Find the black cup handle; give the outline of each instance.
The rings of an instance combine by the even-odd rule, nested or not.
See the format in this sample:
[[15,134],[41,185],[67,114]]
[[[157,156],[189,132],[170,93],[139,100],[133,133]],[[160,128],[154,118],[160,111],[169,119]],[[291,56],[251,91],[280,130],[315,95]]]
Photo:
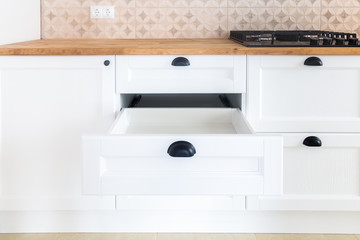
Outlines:
[[109,60],[105,60],[104,63],[105,66],[109,66],[110,65],[110,61]]
[[194,156],[196,152],[195,148],[191,143],[184,141],[179,141],[172,143],[169,147],[167,153],[172,157],[190,157]]
[[304,63],[304,65],[309,66],[323,66],[322,60],[320,58],[316,57],[310,57],[306,59]]
[[303,142],[304,145],[310,147],[320,147],[322,146],[322,142],[320,138],[315,136],[308,136],[310,137],[306,137]]
[[173,66],[190,66],[190,62],[187,58],[183,57],[178,57],[174,59],[171,64]]

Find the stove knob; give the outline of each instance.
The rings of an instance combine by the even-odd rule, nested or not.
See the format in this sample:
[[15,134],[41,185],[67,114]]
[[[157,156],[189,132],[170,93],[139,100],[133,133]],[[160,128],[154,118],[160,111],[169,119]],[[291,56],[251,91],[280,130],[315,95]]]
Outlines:
[[319,44],[319,39],[317,38],[310,38],[310,46],[318,46]]
[[345,44],[345,39],[343,38],[336,38],[335,41],[335,45],[340,46],[346,45]]
[[328,45],[332,45],[333,39],[328,37],[324,37],[323,40],[323,45],[330,46]]
[[349,46],[357,46],[358,44],[358,38],[349,38],[348,43]]

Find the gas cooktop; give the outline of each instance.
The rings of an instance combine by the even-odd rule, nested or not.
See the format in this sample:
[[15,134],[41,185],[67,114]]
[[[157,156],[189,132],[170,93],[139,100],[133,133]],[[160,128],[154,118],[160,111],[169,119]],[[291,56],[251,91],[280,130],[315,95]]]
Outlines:
[[330,31],[230,31],[230,39],[243,45],[249,47],[356,47],[360,46],[358,40],[356,33],[328,32]]

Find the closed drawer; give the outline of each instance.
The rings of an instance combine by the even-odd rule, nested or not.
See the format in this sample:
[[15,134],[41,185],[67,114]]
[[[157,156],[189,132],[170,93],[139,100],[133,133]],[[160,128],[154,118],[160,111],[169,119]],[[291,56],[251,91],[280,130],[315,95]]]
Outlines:
[[166,194],[189,195],[233,195],[256,194],[282,194],[282,138],[278,136],[259,136],[254,134],[248,126],[239,109],[217,108],[131,108],[122,110],[107,136],[85,136],[83,140],[84,164],[84,194],[135,195],[162,195]]
[[[124,55],[116,57],[116,69],[117,75],[116,84],[116,89],[118,93],[240,93],[246,91],[246,56],[214,55],[209,56],[203,55],[198,55],[176,56],[172,55],[150,56],[134,56]],[[188,61],[189,66],[173,66],[176,65],[181,65],[184,61]],[[180,63],[176,63],[176,59],[180,59]]]
[[323,66],[308,66],[303,63],[312,56],[248,56],[248,72],[247,117],[254,129],[258,132],[360,132],[360,56],[318,56],[322,62]]
[[[284,194],[307,195],[351,195],[360,196],[360,134],[337,134],[304,133],[300,134],[284,134]],[[322,147],[307,147],[302,142],[310,136],[316,136],[322,141]]]

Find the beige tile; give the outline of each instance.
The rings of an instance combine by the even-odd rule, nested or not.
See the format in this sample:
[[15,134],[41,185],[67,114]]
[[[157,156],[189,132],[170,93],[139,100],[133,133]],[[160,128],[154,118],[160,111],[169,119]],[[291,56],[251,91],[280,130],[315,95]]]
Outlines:
[[324,234],[323,237],[324,235],[324,240],[357,240],[356,236],[352,234],[347,234],[349,235],[343,234]]
[[203,27],[203,37],[206,38],[223,38],[227,35],[228,31],[227,22],[227,9],[225,8],[204,8],[203,13],[199,16],[199,20]]
[[354,32],[360,35],[360,8],[355,7],[351,8],[338,7],[336,8],[323,8],[321,12],[321,29],[324,30],[338,31],[349,32]]
[[112,233],[98,233],[94,234],[94,233],[90,234],[80,233],[78,234],[61,234],[57,240],[156,240],[156,234],[145,234],[135,233],[131,234],[131,233],[126,234]]
[[0,234],[0,240],[57,240],[59,239],[59,235],[57,234]]
[[253,234],[185,234],[177,234],[179,233],[173,234],[159,233],[157,239],[158,240],[256,240],[255,235]]
[[227,0],[209,0],[204,2],[204,7],[208,7],[206,8],[213,7],[222,8],[227,7]]
[[[270,30],[279,29],[283,30],[298,29],[317,29],[360,33],[360,0],[41,0],[42,6],[42,38],[49,38],[170,38],[184,38],[197,37],[201,38],[214,37],[226,37],[230,30]],[[89,9],[91,5],[115,5],[115,19],[90,19]]]
[[255,234],[256,238],[256,240],[326,240],[322,234]]
[[157,7],[159,6],[159,2],[161,1],[158,0],[136,0],[136,7],[143,8],[150,8]]
[[117,0],[114,2],[114,6],[116,7],[123,8],[135,8],[136,6],[136,1],[134,0]]
[[256,240],[357,240],[355,235],[351,234],[301,234],[255,234],[256,238]]
[[252,21],[252,19],[255,15],[252,13],[250,8],[228,8],[228,30],[250,30],[250,26]]
[[266,5],[265,0],[228,0],[228,7],[237,8],[248,8],[261,7],[265,7]]

